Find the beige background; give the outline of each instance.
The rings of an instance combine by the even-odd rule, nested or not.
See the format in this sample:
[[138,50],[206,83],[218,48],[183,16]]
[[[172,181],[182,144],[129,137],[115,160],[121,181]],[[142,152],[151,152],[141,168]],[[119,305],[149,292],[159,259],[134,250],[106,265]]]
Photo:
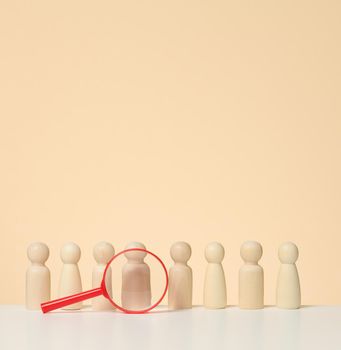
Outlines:
[[299,270],[301,275],[303,304],[332,304],[341,302],[340,246],[341,242],[341,103],[340,99],[341,83],[341,3],[337,1],[106,1],[1,1],[0,5],[0,155],[1,159],[0,182],[0,249],[1,303],[23,303],[27,245],[34,240],[42,240],[50,246],[51,254],[48,264],[52,271],[53,293],[55,297],[61,265],[58,251],[64,242],[72,239],[81,246],[83,255],[80,264],[84,287],[89,289],[92,264],[92,247],[98,240],[110,240],[118,251],[130,240],[140,240],[170,263],[169,248],[175,240],[187,240],[194,250],[190,264],[194,270],[194,303],[201,303],[205,262],[202,251],[210,240],[220,240],[228,252],[224,262],[228,283],[228,303],[236,304],[240,244],[247,239],[260,240],[265,250],[261,261],[266,273],[266,303],[274,303],[276,274],[278,269],[277,248],[282,241],[294,240],[300,248]]

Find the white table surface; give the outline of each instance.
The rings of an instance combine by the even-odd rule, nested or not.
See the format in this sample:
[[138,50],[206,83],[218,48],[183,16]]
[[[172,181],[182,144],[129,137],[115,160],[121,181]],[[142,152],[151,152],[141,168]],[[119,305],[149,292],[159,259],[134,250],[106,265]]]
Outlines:
[[200,349],[226,349],[235,350],[244,349],[251,350],[264,349],[279,350],[283,349],[290,350],[302,349],[307,350],[323,349],[330,350],[341,350],[341,306],[318,306],[304,307],[298,310],[282,310],[272,307],[267,307],[262,310],[241,310],[235,306],[220,310],[207,310],[201,307],[186,310],[169,312],[165,308],[146,315],[129,315],[116,312],[93,312],[89,310],[43,314],[38,311],[27,311],[23,306],[3,305],[0,308],[0,349],[58,350],[97,349],[132,349],[136,350],[153,349],[163,350]]

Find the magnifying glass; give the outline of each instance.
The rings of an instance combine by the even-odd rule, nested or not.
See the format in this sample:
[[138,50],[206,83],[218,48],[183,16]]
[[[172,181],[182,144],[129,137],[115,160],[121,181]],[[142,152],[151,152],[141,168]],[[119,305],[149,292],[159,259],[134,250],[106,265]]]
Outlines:
[[[164,298],[168,288],[168,274],[166,266],[160,258],[155,254],[143,248],[130,248],[122,251],[113,256],[108,262],[104,271],[100,287],[76,294],[49,301],[41,304],[42,313],[45,313],[77,303],[82,301],[101,296],[105,297],[112,305],[115,308],[125,313],[134,314],[139,314],[146,313],[158,306]],[[145,256],[151,257],[154,265],[158,265],[162,274],[164,274],[164,286],[159,298],[152,302],[149,294],[149,301],[140,303],[141,305],[146,306],[141,308],[136,305],[140,304],[128,301],[141,298],[141,295],[146,296],[146,290],[142,291],[137,290],[136,287],[141,284],[148,284],[149,271],[149,267],[143,262]],[[126,271],[122,270],[122,274],[126,274],[125,281],[122,285],[121,304],[117,303],[108,292],[108,288],[106,284],[107,278],[107,274],[112,272],[110,268],[113,262],[124,255],[127,259],[132,258],[131,264],[125,266]],[[123,292],[124,284],[129,290]]]

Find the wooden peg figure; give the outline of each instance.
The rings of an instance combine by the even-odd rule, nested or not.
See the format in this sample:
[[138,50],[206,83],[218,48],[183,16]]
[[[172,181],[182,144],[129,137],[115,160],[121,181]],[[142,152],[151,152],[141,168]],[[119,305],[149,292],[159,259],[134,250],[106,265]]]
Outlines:
[[[81,253],[79,246],[73,242],[69,242],[64,245],[61,250],[60,256],[63,263],[59,286],[59,297],[63,297],[75,294],[82,292],[82,286],[80,272],[78,267],[78,263],[80,259]],[[82,308],[82,301],[65,307],[62,309],[71,310],[76,310]]]
[[40,310],[41,303],[46,302],[50,300],[50,273],[49,269],[45,266],[45,262],[46,262],[49,256],[49,249],[45,243],[39,242],[34,242],[28,247],[27,252],[28,259],[30,260],[31,264],[28,268],[26,274],[26,308],[30,310]]
[[[150,267],[143,261],[147,253],[138,251],[132,251],[124,254],[127,259],[127,261],[122,270],[122,282],[121,299],[123,308],[130,310],[140,310],[148,308],[151,304],[151,294],[150,271]],[[134,248],[138,248],[147,249],[141,242],[132,242],[127,245],[125,249]]]
[[192,270],[187,264],[187,263],[191,256],[191,248],[189,244],[185,242],[176,242],[171,246],[170,253],[172,258],[175,264],[170,268],[169,273],[169,279],[168,302],[169,309],[183,309],[192,307]]
[[300,307],[301,303],[301,297],[300,284],[298,272],[295,264],[298,258],[299,254],[298,248],[294,243],[290,242],[284,242],[279,248],[278,256],[281,263],[277,281],[277,294],[276,303],[279,308],[288,309],[296,309]]
[[[112,258],[115,253],[114,247],[110,243],[106,242],[100,242],[96,244],[93,250],[93,255],[95,260],[97,264],[94,266],[92,274],[92,288],[100,287],[102,280],[104,271],[108,262]],[[108,299],[102,296],[100,296],[92,299],[92,310],[97,311],[113,310],[113,306]],[[108,293],[111,298],[112,296],[112,270],[109,265],[106,275],[106,288]]]
[[245,263],[239,270],[239,307],[243,309],[259,309],[264,307],[264,275],[263,268],[258,263],[262,255],[262,246],[258,242],[252,241],[245,241],[241,247],[240,254]]
[[205,256],[208,263],[206,270],[204,286],[204,306],[207,308],[214,309],[225,308],[227,300],[226,293],[226,284],[224,271],[222,265],[222,261],[224,257],[225,253],[224,247],[220,243],[216,242],[213,242],[208,244],[205,250]]

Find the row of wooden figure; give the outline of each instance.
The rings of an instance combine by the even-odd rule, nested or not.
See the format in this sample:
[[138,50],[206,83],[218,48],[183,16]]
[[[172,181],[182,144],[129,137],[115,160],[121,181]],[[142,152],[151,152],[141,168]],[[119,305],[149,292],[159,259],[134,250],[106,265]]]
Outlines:
[[[247,241],[242,244],[240,252],[245,264],[239,269],[239,307],[245,309],[258,309],[264,307],[264,274],[263,269],[258,263],[262,255],[262,246],[256,241]],[[121,302],[123,307],[132,310],[148,308],[151,304],[150,273],[148,265],[144,262],[145,252],[139,251],[131,251],[125,254],[127,261],[123,267],[122,276]],[[182,309],[192,307],[192,269],[187,263],[191,256],[191,246],[185,242],[176,242],[171,247],[170,254],[175,264],[169,269],[168,309]],[[26,279],[26,308],[33,310],[40,310],[40,304],[50,300],[50,273],[45,263],[49,255],[49,249],[44,243],[36,242],[30,245],[27,252],[31,265],[27,268]],[[298,258],[298,248],[293,242],[285,242],[279,248],[278,255],[281,263],[277,283],[277,306],[286,309],[295,309],[301,306],[301,298],[299,277],[295,263]],[[222,263],[225,253],[224,248],[219,242],[213,242],[208,244],[205,250],[205,256],[208,263],[206,270],[204,286],[204,306],[212,309],[225,308],[227,303],[225,276]],[[61,257],[63,264],[59,287],[59,297],[71,295],[82,291],[82,285],[78,264],[81,254],[79,246],[71,242],[64,245],[61,250]],[[94,289],[100,285],[106,264],[115,253],[113,246],[107,242],[100,242],[93,248],[93,254],[97,263],[93,269],[92,276],[92,284]],[[108,300],[101,296],[92,299],[92,309],[97,311],[114,309]],[[111,269],[106,276],[106,284],[109,294],[112,295],[111,284]],[[126,248],[145,248],[144,244],[137,242],[131,242]],[[81,309],[81,303],[66,306],[66,309]]]

